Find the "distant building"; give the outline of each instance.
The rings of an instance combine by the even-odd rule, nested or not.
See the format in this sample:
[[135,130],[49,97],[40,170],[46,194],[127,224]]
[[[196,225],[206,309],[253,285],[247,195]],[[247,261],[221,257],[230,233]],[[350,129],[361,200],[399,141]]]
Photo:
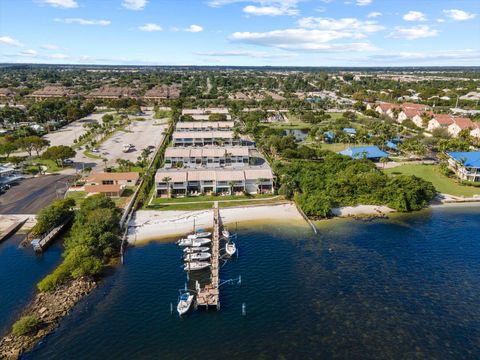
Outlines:
[[446,154],[449,156],[448,162],[450,169],[455,172],[458,177],[462,180],[476,182],[480,182],[480,152],[479,151],[475,152],[450,152]]
[[139,174],[135,172],[99,172],[90,174],[86,181],[84,188],[84,191],[88,194],[102,193],[110,197],[120,197],[125,189],[136,185],[139,179]]
[[184,131],[182,132],[174,132],[172,136],[174,146],[204,146],[208,145],[225,146],[234,146],[242,144],[242,140],[234,135],[233,131],[199,131],[195,132],[191,131]]
[[473,122],[468,118],[453,118],[453,123],[449,125],[447,129],[449,134],[453,137],[457,137],[460,132],[465,129],[470,129],[471,131],[474,127],[474,126]]
[[388,157],[388,154],[380,149],[376,146],[362,146],[360,147],[350,147],[342,151],[338,152],[338,154],[351,157],[353,159],[361,159],[365,158],[371,160],[375,162],[379,161],[382,157]]
[[91,91],[87,96],[87,98],[102,99],[112,99],[133,98],[138,98],[138,94],[137,94],[136,90],[128,87],[113,87],[105,86],[98,89]]
[[47,86],[43,88],[35,91],[26,97],[34,98],[36,102],[37,101],[42,100],[49,98],[54,98],[71,97],[76,96],[75,90],[62,86]]
[[147,101],[153,101],[153,102],[162,100],[173,99],[177,99],[180,97],[181,89],[181,85],[176,84],[174,85],[164,85],[158,86],[146,91],[146,92],[143,98]]
[[453,124],[453,116],[446,114],[434,114],[433,118],[428,122],[427,130],[431,132],[435,129],[439,128],[443,128],[448,129],[449,125]]
[[197,131],[229,131],[233,130],[234,125],[233,121],[207,121],[203,122],[199,121],[190,122],[187,121],[183,122],[177,122],[175,130],[180,132]]
[[15,94],[11,89],[7,88],[0,88],[0,99],[4,99],[13,97]]

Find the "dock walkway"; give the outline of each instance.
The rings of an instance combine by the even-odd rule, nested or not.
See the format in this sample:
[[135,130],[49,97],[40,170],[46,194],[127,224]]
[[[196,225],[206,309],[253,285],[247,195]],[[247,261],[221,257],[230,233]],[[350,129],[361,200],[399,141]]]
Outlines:
[[197,306],[206,306],[204,307],[215,306],[218,310],[220,306],[219,297],[219,252],[220,232],[221,222],[218,205],[215,201],[213,209],[213,225],[212,246],[211,268],[210,266],[211,274],[210,283],[204,286],[204,288],[199,290],[197,294]]

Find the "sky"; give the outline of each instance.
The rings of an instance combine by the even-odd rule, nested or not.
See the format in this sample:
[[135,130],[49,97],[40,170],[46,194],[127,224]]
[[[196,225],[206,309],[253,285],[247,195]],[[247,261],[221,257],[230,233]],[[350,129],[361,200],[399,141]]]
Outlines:
[[480,0],[0,0],[0,62],[17,63],[159,65],[302,66],[453,66],[480,65]]

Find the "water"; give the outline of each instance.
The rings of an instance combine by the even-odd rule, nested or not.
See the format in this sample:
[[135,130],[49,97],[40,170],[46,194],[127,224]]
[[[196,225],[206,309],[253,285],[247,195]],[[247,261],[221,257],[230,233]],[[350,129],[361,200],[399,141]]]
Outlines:
[[36,255],[31,246],[24,248],[18,248],[19,244],[26,235],[16,235],[0,244],[0,334],[7,332],[19,313],[32,298],[35,291],[36,283],[53,270],[60,261],[61,257],[62,246],[60,241],[55,241],[42,255]]
[[[309,359],[328,358],[351,359],[408,359],[412,358],[479,359],[480,353],[480,208],[458,209],[442,208],[370,222],[337,220],[318,223],[320,234],[314,237],[307,226],[263,225],[241,230],[237,244],[241,255],[221,269],[222,279],[242,276],[242,286],[229,285],[221,289],[221,311],[198,311],[183,319],[170,314],[170,303],[176,301],[178,289],[184,286],[185,276],[180,267],[180,251],[174,244],[154,243],[127,251],[125,265],[105,280],[102,285],[67,317],[60,327],[31,353],[25,355],[24,359],[258,359]],[[242,317],[242,303],[246,304],[246,316]]]

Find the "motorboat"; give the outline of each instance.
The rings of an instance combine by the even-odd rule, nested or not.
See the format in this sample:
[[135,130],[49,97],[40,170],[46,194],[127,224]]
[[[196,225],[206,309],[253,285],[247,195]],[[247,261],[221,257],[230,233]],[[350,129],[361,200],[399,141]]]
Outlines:
[[184,258],[186,262],[197,261],[207,260],[210,259],[211,255],[210,253],[206,252],[197,252],[199,253],[194,253],[185,255],[185,258]]
[[188,312],[192,305],[194,297],[194,295],[189,292],[185,292],[180,295],[178,304],[177,305],[177,311],[180,316]]
[[193,261],[191,262],[189,262],[185,263],[184,268],[185,271],[192,271],[205,269],[211,265],[209,262]]
[[186,254],[189,254],[201,252],[205,252],[209,251],[210,248],[205,246],[206,247],[202,247],[201,246],[197,247],[187,247],[182,251]]
[[188,235],[187,238],[191,239],[206,238],[211,236],[211,232],[201,231],[197,232],[196,232],[193,234]]
[[230,232],[226,229],[225,228],[222,232],[223,237],[225,238],[229,238],[230,236]]
[[225,252],[230,256],[234,255],[236,251],[236,247],[235,243],[231,242],[227,242],[225,245]]
[[184,247],[188,246],[189,247],[200,247],[204,245],[208,244],[212,241],[210,239],[204,238],[193,239],[185,238],[184,239],[180,239],[177,243],[178,246]]

